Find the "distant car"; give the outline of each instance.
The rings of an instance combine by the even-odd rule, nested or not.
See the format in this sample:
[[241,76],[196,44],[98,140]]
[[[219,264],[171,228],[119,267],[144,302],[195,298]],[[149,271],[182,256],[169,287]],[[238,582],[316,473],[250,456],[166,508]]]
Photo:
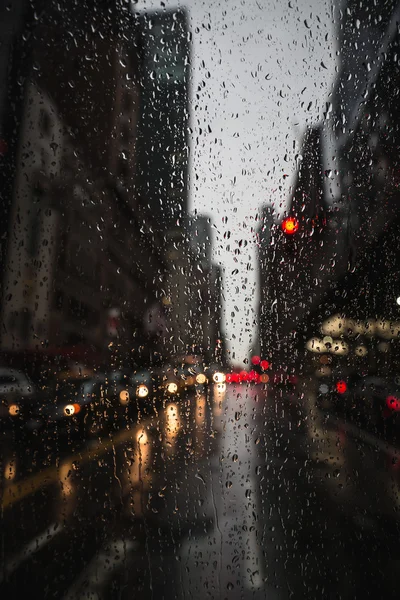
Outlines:
[[388,441],[400,440],[400,378],[397,374],[392,376],[366,375],[354,373],[348,376],[324,378],[319,381],[317,393],[317,405],[323,410]]
[[104,376],[93,376],[86,378],[68,378],[57,381],[40,398],[40,402],[35,403],[35,408],[26,424],[27,429],[40,431],[45,430],[50,433],[72,437],[90,437],[105,431],[109,421],[106,417],[107,411]]
[[[106,396],[111,399],[114,407],[114,413],[117,421],[122,419],[131,421],[137,417],[138,411],[145,412],[155,407],[163,391],[169,393],[166,389],[165,368],[154,367],[150,369],[143,368],[118,370],[107,374]],[[169,392],[171,394],[176,393],[175,387],[172,382]],[[125,407],[125,413],[120,411]]]
[[337,373],[327,376],[320,377],[317,382],[316,393],[316,398],[317,406],[323,410],[335,413],[339,416],[344,416],[348,408],[350,395],[349,390],[349,384],[351,388],[352,381],[349,383],[349,376],[341,373]]
[[156,391],[157,387],[157,383],[150,370],[141,369],[133,373],[130,378],[130,385],[132,386],[135,397],[140,400],[144,400],[152,396]]
[[168,397],[176,395],[184,390],[185,386],[185,381],[181,374],[178,374],[178,368],[172,364],[168,364],[163,367],[161,371],[160,384],[160,391],[162,395]]
[[33,395],[35,391],[35,386],[23,372],[14,369],[0,368],[0,396],[1,398],[13,396],[16,397],[29,397]]
[[400,377],[396,375],[382,377],[372,376],[361,378],[354,382],[350,389],[351,401],[351,406],[347,416],[360,427],[381,438],[387,443],[398,444],[400,441]]
[[298,382],[298,377],[294,374],[287,373],[286,371],[272,371],[269,376],[269,382],[273,385],[282,388],[290,389],[294,389]]
[[216,363],[214,363],[205,368],[205,372],[207,379],[208,383],[220,384],[225,383],[226,379],[226,375],[225,371],[222,366]]
[[26,374],[18,370],[7,368],[0,368],[0,424],[1,430],[12,430],[18,433],[18,430],[29,417],[35,409],[35,405],[37,398],[37,391],[36,387]]
[[189,355],[176,358],[173,363],[176,371],[176,375],[179,380],[179,388],[186,389],[194,388],[197,386],[203,386],[209,382],[201,357],[196,355]]

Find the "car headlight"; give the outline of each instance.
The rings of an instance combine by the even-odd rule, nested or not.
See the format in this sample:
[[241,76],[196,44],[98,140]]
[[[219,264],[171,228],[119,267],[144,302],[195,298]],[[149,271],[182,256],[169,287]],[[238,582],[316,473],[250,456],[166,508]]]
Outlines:
[[119,394],[119,400],[122,405],[126,405],[128,404],[130,400],[129,393],[127,390],[121,390]]
[[11,404],[8,409],[10,416],[16,416],[19,414],[20,410],[18,404]]
[[64,415],[69,417],[70,416],[74,415],[76,411],[75,408],[74,404],[67,404],[64,408]]
[[204,384],[206,381],[207,380],[205,375],[202,373],[196,375],[196,382],[199,384]]
[[176,393],[178,389],[177,383],[171,382],[167,384],[167,391],[172,394]]
[[149,393],[149,389],[148,388],[145,384],[142,384],[137,387],[136,392],[137,397],[142,398],[143,398],[147,397]]
[[65,416],[70,417],[80,412],[81,408],[80,404],[76,403],[71,403],[73,404],[68,404],[64,406],[63,412]]
[[226,379],[226,377],[224,373],[220,372],[216,372],[213,376],[213,381],[216,383],[224,383]]

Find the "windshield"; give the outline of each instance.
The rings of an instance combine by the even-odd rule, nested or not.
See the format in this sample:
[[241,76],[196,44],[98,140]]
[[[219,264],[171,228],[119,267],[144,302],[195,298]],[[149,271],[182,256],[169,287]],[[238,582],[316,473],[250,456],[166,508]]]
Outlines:
[[399,598],[400,450],[400,0],[8,0],[0,4],[0,479],[1,483],[0,590],[3,598],[158,600],[309,600]]

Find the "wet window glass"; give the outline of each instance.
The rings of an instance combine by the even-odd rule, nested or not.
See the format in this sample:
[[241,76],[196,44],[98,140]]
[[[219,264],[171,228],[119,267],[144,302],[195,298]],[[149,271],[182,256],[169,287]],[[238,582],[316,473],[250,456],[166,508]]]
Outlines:
[[394,0],[206,0],[4,0],[0,5],[0,589],[3,598],[82,599],[334,599],[400,598],[400,453],[400,3]]

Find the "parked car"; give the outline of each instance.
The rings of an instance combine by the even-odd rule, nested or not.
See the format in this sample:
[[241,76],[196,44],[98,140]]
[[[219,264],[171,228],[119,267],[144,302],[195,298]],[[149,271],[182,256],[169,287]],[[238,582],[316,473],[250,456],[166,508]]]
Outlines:
[[209,379],[205,371],[205,367],[200,356],[189,354],[188,355],[180,356],[174,358],[172,365],[175,370],[175,374],[179,381],[179,390],[190,389],[194,389],[195,387],[202,386],[208,383]]
[[38,391],[36,387],[26,374],[18,370],[2,367],[0,370],[0,426],[2,431],[12,431],[17,432],[21,427],[30,417],[35,410],[36,406]]
[[394,374],[393,376],[383,377],[370,376],[362,378],[355,382],[350,390],[352,402],[351,410],[353,414],[349,415],[356,424],[377,436],[388,443],[397,445],[400,441],[400,377]]
[[110,421],[107,415],[109,408],[105,392],[105,375],[92,375],[88,377],[69,377],[56,379],[44,393],[38,396],[39,400],[35,403],[35,407],[26,423],[26,429],[37,431],[46,431],[51,434],[59,435],[66,435],[70,437],[90,437],[106,431]]

